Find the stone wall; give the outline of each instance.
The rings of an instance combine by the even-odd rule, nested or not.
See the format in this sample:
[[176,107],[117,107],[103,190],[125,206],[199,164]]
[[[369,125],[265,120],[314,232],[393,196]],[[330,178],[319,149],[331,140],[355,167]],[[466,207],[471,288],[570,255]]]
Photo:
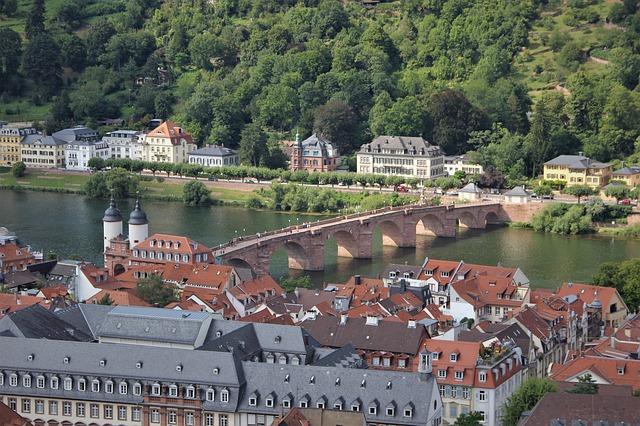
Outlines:
[[501,204],[501,208],[503,216],[502,219],[511,222],[530,222],[535,214],[548,205],[547,203],[537,202],[532,202],[528,203],[519,203],[511,204],[505,203]]

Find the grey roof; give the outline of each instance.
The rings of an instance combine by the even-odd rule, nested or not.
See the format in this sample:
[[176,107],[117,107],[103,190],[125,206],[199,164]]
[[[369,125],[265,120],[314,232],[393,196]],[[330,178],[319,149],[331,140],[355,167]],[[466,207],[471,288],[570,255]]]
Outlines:
[[528,197],[529,195],[526,191],[524,187],[525,186],[518,185],[513,188],[504,194],[506,196],[523,196]]
[[34,305],[7,315],[0,319],[0,331],[8,330],[17,337],[40,339],[44,339],[70,341],[88,341],[92,340],[92,336],[64,321],[48,310],[39,305]]
[[245,325],[219,337],[213,337],[205,341],[206,342],[197,349],[199,350],[225,352],[229,352],[233,353],[242,360],[247,360],[256,355],[261,354],[261,348],[252,323],[245,323]]
[[311,136],[304,140],[299,143],[303,150],[305,156],[314,156],[313,154],[317,149],[317,154],[315,156],[322,157],[326,157],[335,155],[335,148],[332,142],[320,135],[313,133]]
[[[291,406],[297,406],[302,398],[307,398],[310,407],[315,407],[317,401],[323,400],[330,410],[335,402],[340,401],[344,403],[343,410],[350,410],[351,403],[359,400],[362,404],[361,409],[368,423],[414,424],[426,424],[432,414],[432,398],[439,398],[432,392],[435,388],[433,376],[406,372],[395,372],[348,368],[335,368],[320,366],[300,366],[242,362],[246,380],[245,395],[256,394],[260,396],[255,407],[248,406],[248,399],[243,397],[237,410],[258,413],[270,414],[279,412],[281,400],[290,393],[293,397]],[[275,395],[274,408],[267,408],[263,399],[270,394]],[[414,413],[411,418],[404,417],[403,409],[411,405]],[[385,409],[389,406],[395,406],[395,416],[387,416]],[[370,415],[368,408],[373,403],[377,404],[377,415]]]
[[382,135],[375,138],[371,143],[362,145],[360,152],[365,153],[375,152],[380,154],[382,149],[401,150],[408,155],[414,155],[430,157],[436,157],[442,155],[442,153],[439,146],[431,144],[421,137],[397,136],[388,136]]
[[[344,346],[344,347],[332,350],[327,354],[320,353],[320,356],[313,362],[313,366],[339,367],[356,368],[362,368],[366,367],[366,364],[362,358],[355,349],[351,343]],[[320,350],[316,350],[317,353]]]
[[103,219],[104,222],[122,222],[122,215],[120,211],[117,207],[116,203],[113,197],[111,197],[110,204],[108,208],[105,211]]
[[145,212],[141,207],[139,197],[136,200],[134,209],[131,211],[128,223],[131,225],[141,225],[148,224],[148,220]]
[[609,166],[609,164],[596,161],[584,156],[580,155],[561,155],[553,159],[544,163],[546,165],[559,165],[566,166],[572,169],[602,168]]
[[143,133],[141,131],[133,130],[127,130],[123,129],[121,130],[116,130],[109,132],[108,132],[103,136],[108,137],[117,137],[112,135],[116,134],[121,134],[129,136],[136,136]]
[[628,166],[630,167],[625,167],[617,170],[613,172],[613,174],[620,175],[629,175],[640,174],[640,166]]
[[226,147],[222,146],[214,145],[205,147],[189,152],[189,155],[209,156],[220,157],[228,156],[237,155],[236,151]]
[[115,308],[114,306],[91,304],[77,304],[61,310],[54,312],[59,318],[85,333],[92,336],[94,340],[98,340],[98,334],[103,323],[108,313]]
[[417,278],[421,271],[421,267],[420,266],[401,264],[390,264],[383,270],[382,275],[384,278],[389,277],[389,273],[393,271],[400,275],[396,278],[403,278],[404,273],[409,273],[411,278]]
[[141,307],[117,306],[107,313],[106,317],[98,333],[99,338],[114,338],[150,341],[159,341],[199,346],[206,334],[213,316],[205,312],[188,312],[176,310]]
[[476,184],[472,182],[470,182],[462,188],[458,190],[458,192],[469,193],[480,193],[482,192]]
[[56,275],[68,277],[74,277],[76,273],[76,267],[72,265],[61,264],[59,261],[53,268],[50,272],[50,275]]
[[51,146],[60,146],[65,145],[68,143],[61,139],[55,138],[52,136],[48,136],[40,134],[28,134],[21,142],[21,144],[26,145]]
[[83,144],[89,142],[94,142],[98,140],[98,135],[96,131],[92,129],[82,126],[78,126],[74,127],[61,130],[52,134],[53,137],[66,143]]

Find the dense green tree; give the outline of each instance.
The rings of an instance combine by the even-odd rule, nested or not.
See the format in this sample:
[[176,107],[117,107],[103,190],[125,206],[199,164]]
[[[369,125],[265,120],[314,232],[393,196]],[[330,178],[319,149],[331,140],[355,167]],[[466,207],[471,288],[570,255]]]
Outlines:
[[202,182],[198,181],[191,181],[184,185],[183,190],[183,200],[186,205],[191,206],[207,206],[211,204],[211,192]]
[[101,56],[105,53],[105,49],[111,37],[115,35],[116,31],[112,23],[108,20],[100,20],[90,26],[88,30],[86,40],[85,40],[87,52],[87,57],[90,63],[95,64],[100,56]]
[[93,198],[101,198],[105,199],[112,196],[118,199],[124,199],[138,192],[138,186],[139,182],[137,177],[133,175],[128,171],[124,169],[116,167],[106,172],[100,172],[92,174],[85,184],[82,192],[87,196]]
[[242,130],[239,151],[239,156],[242,163],[254,166],[258,166],[267,153],[267,136],[262,130],[260,125],[256,123],[250,123]]
[[12,175],[17,178],[23,177],[26,171],[26,166],[24,162],[20,161],[18,161],[13,164],[11,168]]
[[83,16],[82,7],[78,0],[63,0],[62,2],[58,3],[54,11],[54,15],[59,23],[70,29],[77,29],[82,23]]
[[108,306],[113,305],[114,301],[110,296],[110,295],[107,291],[96,303],[99,305],[106,305]]
[[518,422],[522,413],[533,408],[537,403],[546,393],[555,391],[556,385],[551,381],[546,379],[530,378],[523,383],[507,400],[504,406],[502,421],[506,424],[515,426]]
[[14,94],[19,92],[21,82],[21,78],[19,74],[19,62],[15,59],[21,57],[22,53],[22,42],[19,34],[9,28],[0,28],[0,46],[4,46],[0,51],[0,93],[9,93]]
[[628,198],[630,195],[630,189],[623,185],[609,185],[605,190],[605,196],[615,198],[618,202],[622,199]]
[[598,285],[616,288],[629,308],[630,309],[638,309],[640,306],[640,259],[630,259],[620,262],[606,262],[600,265],[599,269],[593,278],[593,282]]
[[577,197],[578,204],[580,204],[581,198],[590,196],[595,194],[594,189],[586,185],[572,185],[564,189],[565,193],[572,196]]
[[33,34],[26,46],[23,56],[22,67],[24,73],[37,89],[38,93],[42,98],[47,99],[53,94],[58,91],[61,85],[61,77],[62,73],[61,62],[61,53],[59,48],[50,35],[43,32],[44,33]]
[[75,34],[64,34],[56,40],[60,47],[61,57],[61,64],[66,67],[70,68],[74,71],[79,72],[83,70],[86,64],[87,57],[86,48],[83,40]]
[[136,291],[139,297],[154,306],[163,307],[170,303],[178,300],[177,290],[173,284],[168,283],[164,283],[161,276],[153,274],[146,278],[138,279],[136,286]]
[[304,275],[297,277],[283,277],[280,281],[280,286],[287,292],[294,292],[298,288],[312,288],[313,284],[309,275]]
[[471,412],[466,414],[462,414],[455,420],[454,426],[481,426],[484,419],[481,413],[477,412]]
[[42,34],[45,31],[44,18],[45,9],[44,0],[33,0],[32,4],[26,19],[25,26],[25,33],[28,39],[31,39],[38,35]]
[[356,143],[358,136],[358,118],[348,104],[344,101],[340,99],[331,99],[326,103],[318,107],[314,113],[314,131],[322,135],[334,143],[340,153],[347,153],[357,147]]
[[578,383],[571,388],[566,391],[570,393],[581,394],[598,394],[598,386],[595,380],[590,373],[587,373],[578,377]]
[[99,171],[104,169],[105,167],[105,160],[100,157],[91,157],[87,163],[87,166],[92,169],[95,170]]

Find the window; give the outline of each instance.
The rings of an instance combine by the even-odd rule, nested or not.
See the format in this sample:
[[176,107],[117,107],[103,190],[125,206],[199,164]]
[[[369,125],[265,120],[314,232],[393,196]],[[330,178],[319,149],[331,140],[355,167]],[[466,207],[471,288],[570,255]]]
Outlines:
[[142,387],[140,383],[135,383],[133,387],[133,394],[137,396],[141,395],[142,391]]
[[23,381],[23,386],[29,388],[31,387],[31,376],[27,374],[28,375],[24,375],[23,378],[22,383]]
[[35,403],[35,413],[38,414],[44,414],[44,401],[42,400],[36,400]]
[[464,372],[462,371],[455,371],[455,379],[458,380],[462,380],[463,378]]
[[[152,409],[150,413],[150,422],[153,423],[159,423],[160,421],[160,413],[158,409]],[[211,426],[213,426],[213,423],[211,423]]]
[[9,404],[8,404],[10,409],[14,411],[17,411],[17,400],[14,398],[9,398],[8,400]]
[[18,379],[16,374],[11,374],[9,378],[9,385],[13,387],[17,386],[18,382]]
[[170,386],[169,387],[169,391],[168,393],[170,397],[177,397],[178,395],[178,389],[176,385],[172,385]]
[[85,415],[85,403],[79,403],[76,403],[76,416],[80,417],[84,417]]
[[343,404],[340,402],[335,402],[333,408],[336,410],[342,410]]
[[186,412],[185,415],[185,425],[188,426],[193,426],[194,424],[194,414],[191,412]]
[[252,396],[252,397],[249,398],[249,405],[252,406],[256,406],[257,404],[257,398]]
[[481,401],[486,401],[486,391],[482,390],[481,389],[478,393],[478,400]]
[[207,414],[205,418],[205,426],[214,426],[214,416],[211,414]]
[[486,381],[487,375],[486,377],[486,372],[479,372],[479,381],[482,382],[486,382]]
[[353,404],[351,407],[351,411],[358,412],[360,411],[360,405],[358,404]]
[[462,390],[462,395],[463,399],[469,399],[470,397],[470,392],[469,388],[465,387]]
[[128,386],[126,382],[121,382],[119,385],[119,393],[123,395],[126,395],[128,392]]
[[94,403],[90,404],[90,417],[93,418],[98,418],[99,416],[99,405]]
[[71,402],[69,402],[65,401],[64,403],[63,401],[63,413],[61,413],[65,416],[71,416],[72,414],[72,409]]
[[86,389],[86,383],[85,379],[79,379],[77,383],[77,387],[78,391],[85,391]]
[[401,368],[406,368],[406,360],[404,359],[399,359],[398,362],[398,367]]
[[109,405],[105,405],[103,406],[103,410],[104,418],[107,419],[112,419],[113,417],[113,406]]
[[481,419],[480,421],[483,422],[486,420],[485,413],[484,411],[479,411],[479,412]]
[[412,409],[410,408],[405,408],[404,411],[404,417],[411,418],[412,416]]
[[58,413],[58,403],[55,401],[50,401],[49,404],[49,415],[57,415]]
[[304,400],[301,400],[299,404],[300,408],[308,408],[308,401],[306,399],[302,399]]
[[432,360],[438,360],[439,358],[439,353],[437,352],[433,352],[432,355]]
[[171,424],[175,425],[177,422],[177,415],[175,411],[169,411],[168,414],[168,423]]
[[72,379],[68,377],[64,379],[64,383],[63,384],[64,390],[72,390]]
[[193,386],[189,386],[186,390],[186,398],[190,399],[194,399],[195,397],[195,389]]
[[118,406],[118,420],[127,420],[127,407],[125,406]]
[[454,362],[458,362],[457,361],[458,354],[456,353],[451,353],[450,356],[450,361]]
[[25,413],[30,413],[31,411],[31,400],[29,399],[22,399],[22,412]]
[[287,398],[282,401],[282,406],[285,408],[290,408],[291,404],[291,400]]
[[107,381],[105,384],[105,392],[110,394],[113,393],[113,382],[111,381]]
[[380,364],[380,357],[376,356],[377,357],[373,357],[373,365],[375,366],[379,366]]
[[221,393],[221,402],[227,403],[229,400],[229,394],[228,390],[223,390]]
[[218,417],[218,425],[221,426],[228,426],[228,415],[223,414],[219,414]]
[[141,419],[141,408],[139,407],[132,407],[131,414],[131,420],[134,421],[140,421]]
[[265,403],[266,407],[268,407],[270,408],[274,406],[274,401],[273,397],[270,396],[266,398]]
[[206,392],[206,400],[209,401],[214,401],[214,395],[215,397],[214,390],[215,389],[208,388]]
[[438,377],[443,378],[445,378],[447,375],[447,371],[445,370],[440,369],[439,371],[438,369]]
[[36,382],[36,387],[41,389],[45,387],[45,377],[43,376],[38,376]]
[[324,409],[325,407],[325,403],[321,401],[319,401],[318,403],[317,401],[316,408]]
[[386,415],[391,417],[395,415],[395,411],[394,407],[387,407],[386,410]]
[[91,389],[92,392],[99,392],[100,390],[100,381],[96,379],[94,380],[92,380]]
[[369,415],[376,415],[377,413],[377,407],[375,406],[370,406],[369,409]]
[[161,392],[161,388],[159,384],[153,384],[152,387],[151,392],[152,396],[160,396]]

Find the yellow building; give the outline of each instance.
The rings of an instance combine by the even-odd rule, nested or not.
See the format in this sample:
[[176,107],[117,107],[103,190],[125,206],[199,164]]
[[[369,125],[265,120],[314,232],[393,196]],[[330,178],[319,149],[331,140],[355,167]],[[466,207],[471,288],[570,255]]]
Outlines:
[[612,180],[624,182],[624,184],[632,188],[636,186],[640,185],[640,166],[633,166],[629,167],[625,167],[618,170],[614,171],[611,178]]
[[578,185],[587,185],[591,187],[600,187],[606,185],[611,178],[612,172],[612,165],[607,163],[602,163],[591,159],[582,155],[560,155],[544,164],[544,172],[543,176],[544,180],[550,180],[563,181],[567,186]]
[[10,166],[16,162],[21,161],[21,143],[24,137],[27,135],[36,133],[36,129],[29,123],[10,123],[0,127],[0,166]]
[[193,143],[192,136],[174,123],[167,121],[145,135],[142,149],[143,151],[143,161],[170,163],[186,163],[188,160],[188,153],[193,151],[198,147]]
[[34,134],[25,136],[21,144],[21,159],[28,168],[64,168],[65,164],[65,148],[67,144],[65,141],[50,136],[46,136],[41,134]]

